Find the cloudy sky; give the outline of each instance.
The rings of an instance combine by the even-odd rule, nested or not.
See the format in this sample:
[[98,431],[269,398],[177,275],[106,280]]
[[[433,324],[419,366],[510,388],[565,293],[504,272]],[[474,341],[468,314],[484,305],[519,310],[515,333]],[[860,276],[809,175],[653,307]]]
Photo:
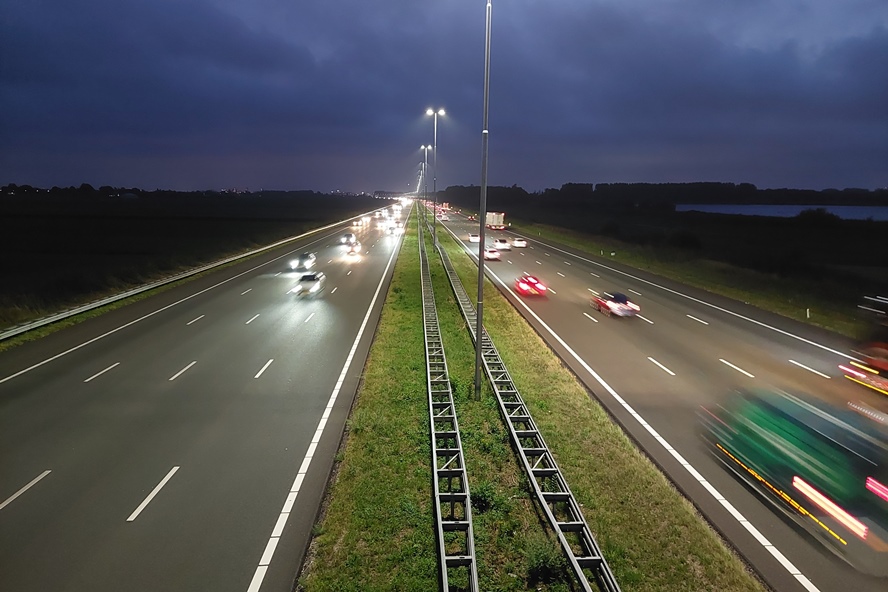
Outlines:
[[[447,115],[438,119],[438,186],[480,184],[485,0],[0,0],[0,184],[137,186],[147,189],[263,188],[362,191],[414,189],[422,155],[419,146],[433,141],[433,123],[424,111],[431,106],[446,108]],[[888,187],[888,0],[493,0],[490,106],[490,185],[519,185],[531,191],[573,182],[747,181],[762,187]]]

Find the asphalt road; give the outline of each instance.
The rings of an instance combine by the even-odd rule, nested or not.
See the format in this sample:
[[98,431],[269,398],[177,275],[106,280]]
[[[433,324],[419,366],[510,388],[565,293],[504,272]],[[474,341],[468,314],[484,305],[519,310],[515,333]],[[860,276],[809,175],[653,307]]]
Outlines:
[[[354,228],[343,225],[224,269],[0,355],[0,590],[9,591],[267,590],[290,591],[303,556],[379,315],[401,239],[371,227]],[[327,274],[326,288],[318,297],[300,298],[287,293],[297,277],[287,263],[304,250],[317,252],[317,268]],[[344,232],[355,232],[365,248],[359,256],[348,256],[338,240]]]
[[[716,405],[738,387],[772,386],[819,396],[841,407],[848,401],[860,401],[888,413],[888,399],[843,379],[837,365],[848,360],[852,344],[837,336],[740,303],[620,265],[619,253],[594,256],[525,235],[529,247],[502,251],[502,260],[486,262],[489,276],[645,451],[775,591],[838,592],[888,590],[888,580],[864,575],[844,563],[743,485],[709,454],[698,437],[699,407]],[[640,318],[609,318],[589,306],[593,292],[623,292],[641,306]],[[518,297],[512,290],[516,278],[526,272],[539,278],[551,289],[546,298]],[[478,233],[478,224],[453,213],[445,226],[477,256],[478,243],[468,243],[468,232]],[[486,243],[521,235],[508,231],[487,231]]]

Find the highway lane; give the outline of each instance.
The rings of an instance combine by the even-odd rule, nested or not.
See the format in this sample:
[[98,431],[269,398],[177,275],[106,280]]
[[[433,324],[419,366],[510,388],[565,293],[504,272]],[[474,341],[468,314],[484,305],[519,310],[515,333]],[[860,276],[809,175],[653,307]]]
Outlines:
[[[887,412],[888,401],[843,379],[837,369],[849,344],[844,340],[735,302],[631,270],[622,270],[612,262],[528,238],[528,248],[502,252],[502,261],[488,262],[488,269],[502,281],[501,289],[636,440],[710,520],[733,543],[775,589],[836,591],[845,589],[880,590],[886,583],[859,573],[831,555],[734,479],[702,446],[697,435],[699,406],[717,404],[735,387],[771,385],[819,396],[841,406],[847,400],[859,400]],[[589,307],[591,291],[623,291],[640,304],[643,318],[625,319],[609,318]],[[544,299],[517,297],[509,291],[522,271],[539,276],[554,292]],[[453,217],[447,225],[465,243],[469,230],[476,232],[477,224]],[[709,485],[726,498],[743,523],[707,490]],[[516,236],[511,232],[488,232],[488,244],[495,238]],[[477,244],[469,245],[477,253]]]
[[[361,372],[400,240],[372,228],[343,227],[314,236],[40,340],[0,355],[0,505],[0,565],[0,590],[122,590],[192,589],[249,590],[290,590],[303,554]],[[329,276],[322,296],[303,300],[286,293],[296,280],[286,261],[306,249],[318,252],[318,268]],[[347,257],[337,239],[346,231],[357,233],[365,248],[359,257]],[[16,376],[23,370],[95,338],[93,342]],[[14,495],[41,474],[45,476],[13,500]]]

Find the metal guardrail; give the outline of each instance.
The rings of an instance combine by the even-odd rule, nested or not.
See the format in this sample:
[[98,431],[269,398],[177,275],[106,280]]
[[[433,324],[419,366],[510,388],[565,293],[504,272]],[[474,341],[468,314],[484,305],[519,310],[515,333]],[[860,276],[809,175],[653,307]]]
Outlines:
[[221,260],[154,282],[108,297],[33,321],[29,323],[12,327],[0,333],[0,341],[25,333],[34,329],[60,321],[65,319],[130,297],[198,274],[234,261],[255,255],[299,239],[343,224],[346,220],[341,221],[292,237],[287,238],[267,246]]
[[443,344],[441,337],[434,295],[425,247],[422,225],[418,223],[427,378],[427,386],[434,475],[435,519],[439,561],[441,591],[449,592],[452,580],[459,581],[458,589],[475,592],[479,589],[472,523],[470,495],[461,441]]
[[[593,582],[603,592],[619,592],[619,586],[583,516],[581,509],[529,412],[487,332],[483,328],[481,338],[482,357],[485,373],[495,392],[501,414],[509,429],[511,440],[535,494],[538,503],[555,533],[578,581],[584,590],[591,592]],[[439,245],[438,250],[454,292],[473,340],[477,343],[477,312],[453,267],[446,252]]]

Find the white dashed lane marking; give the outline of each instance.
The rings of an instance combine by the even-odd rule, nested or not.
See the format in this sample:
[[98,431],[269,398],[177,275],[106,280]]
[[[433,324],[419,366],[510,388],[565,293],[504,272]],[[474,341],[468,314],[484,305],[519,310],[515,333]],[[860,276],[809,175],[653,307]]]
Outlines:
[[205,317],[205,315],[201,315],[190,321],[187,323],[185,324],[188,326]]
[[790,358],[789,362],[795,365],[811,372],[826,379],[830,379],[831,377],[827,375],[805,365],[791,359]]
[[707,322],[702,320],[691,315],[685,315],[689,318],[702,324],[706,325],[710,324]]
[[254,379],[258,379],[264,372],[272,363],[274,361],[273,359],[269,359],[254,377]]
[[174,466],[145,499],[127,519],[126,522],[133,522],[138,516],[159,492],[178,470],[180,466]]
[[185,372],[196,364],[196,361],[193,361],[185,367],[170,378],[167,380],[172,381],[174,380],[180,376]]
[[651,357],[646,358],[671,376],[675,376],[675,373],[653,358]]
[[251,288],[249,289],[248,289],[241,293],[241,295],[244,295],[252,290],[252,288]]
[[754,378],[754,375],[725,360],[720,358],[719,361],[741,373],[751,378]]
[[249,324],[254,320],[260,316],[260,314],[257,314],[255,315],[244,324]]
[[120,362],[116,362],[110,366],[91,376],[82,382],[87,383],[107,372],[114,368],[120,364]]
[[583,314],[589,319],[596,323],[600,322],[599,321],[587,313],[584,312]]

